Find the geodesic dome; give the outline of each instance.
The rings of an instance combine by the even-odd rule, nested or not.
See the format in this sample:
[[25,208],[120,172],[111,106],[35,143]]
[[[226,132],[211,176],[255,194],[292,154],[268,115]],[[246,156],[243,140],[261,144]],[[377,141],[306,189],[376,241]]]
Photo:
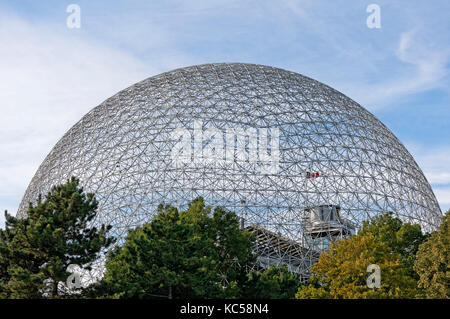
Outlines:
[[113,225],[113,235],[123,238],[128,230],[151,219],[160,203],[171,204],[181,208],[197,196],[202,196],[208,205],[220,205],[234,211],[245,219],[245,223],[271,235],[276,234],[293,245],[303,242],[304,228],[302,221],[305,210],[323,205],[339,207],[340,216],[356,224],[390,210],[404,221],[418,223],[427,231],[435,230],[440,223],[442,213],[429,184],[413,158],[397,138],[374,116],[355,102],[332,88],[299,74],[267,66],[233,63],[221,63],[182,68],[146,79],[118,93],[90,111],[65,134],[42,163],[26,191],[17,216],[25,216],[28,202],[34,202],[39,193],[45,194],[53,185],[63,183],[72,175],[80,178],[85,190],[95,193],[99,203],[99,213],[95,222]]

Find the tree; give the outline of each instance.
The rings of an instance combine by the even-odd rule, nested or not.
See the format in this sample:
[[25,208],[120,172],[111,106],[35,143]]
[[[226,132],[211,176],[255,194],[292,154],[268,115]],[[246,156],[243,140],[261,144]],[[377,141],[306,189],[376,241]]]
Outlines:
[[428,236],[422,233],[420,225],[417,224],[403,223],[400,219],[393,217],[393,213],[389,212],[388,213],[374,217],[371,222],[365,221],[363,223],[363,227],[360,233],[363,236],[370,233],[374,236],[376,241],[380,241],[387,245],[387,246],[391,252],[400,254],[400,262],[407,270],[410,276],[418,280],[418,276],[414,269],[414,264],[416,263],[417,259],[416,255],[421,244],[424,243]]
[[425,289],[425,298],[440,298],[450,299],[450,270],[449,266],[450,262],[450,209],[445,215],[439,230],[431,235],[426,242],[420,245],[417,255],[418,260],[414,268],[418,274],[419,278],[419,286]]
[[244,230],[239,229],[239,221],[235,214],[220,207],[215,208],[211,216],[211,207],[205,205],[202,198],[198,198],[189,204],[188,209],[180,212],[175,207],[159,205],[158,213],[151,222],[138,227],[129,233],[124,244],[111,252],[107,259],[105,276],[92,292],[93,296],[119,298],[207,298],[234,297],[239,295],[239,290],[246,278],[246,269],[255,262],[252,252],[252,235]]
[[5,211],[6,221],[6,228],[0,230],[0,296],[4,298],[55,298],[81,296],[85,293],[85,289],[68,290],[64,284],[70,274],[67,270],[68,266],[72,264],[78,265],[84,270],[89,270],[92,263],[100,256],[102,249],[107,247],[113,242],[113,238],[106,235],[111,227],[103,225],[98,229],[90,225],[97,213],[98,204],[93,194],[86,194],[79,185],[79,180],[73,177],[65,184],[54,186],[43,201],[40,195],[35,206],[30,203],[27,213],[27,217],[19,219],[9,215]]
[[[417,276],[412,268],[415,261],[415,254],[419,246],[425,239],[418,225],[403,223],[398,219],[393,217],[391,212],[374,218],[371,222],[364,222],[362,229],[358,234],[349,239],[339,241],[331,246],[325,253],[320,256],[319,260],[311,269],[313,274],[307,285],[300,287],[296,297],[300,299],[307,298],[414,298],[421,292],[417,287]],[[369,275],[367,268],[371,263],[379,266],[381,270],[381,288],[370,289],[367,285],[367,279]]]
[[280,266],[271,266],[266,269],[258,271],[252,271],[248,274],[248,278],[243,293],[243,298],[256,299],[262,298],[271,299],[290,299],[294,298],[296,293],[300,286],[300,282],[288,269],[285,265]]

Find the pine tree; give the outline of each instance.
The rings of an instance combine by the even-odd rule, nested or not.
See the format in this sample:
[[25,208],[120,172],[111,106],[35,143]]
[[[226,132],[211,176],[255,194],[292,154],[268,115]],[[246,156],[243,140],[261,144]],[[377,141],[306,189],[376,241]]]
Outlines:
[[300,286],[300,281],[296,278],[294,274],[289,271],[285,264],[281,266],[271,266],[266,269],[251,271],[248,275],[248,280],[245,284],[245,288],[243,290],[243,298],[254,299],[293,299]]
[[99,229],[90,225],[97,214],[98,204],[93,194],[86,194],[79,185],[79,180],[73,177],[66,184],[54,186],[44,199],[40,195],[36,205],[30,203],[27,213],[27,217],[18,219],[5,212],[6,220],[6,228],[0,231],[0,296],[6,298],[55,298],[83,296],[85,289],[80,287],[76,292],[65,289],[61,289],[70,274],[67,270],[68,266],[72,264],[79,265],[84,270],[89,270],[92,263],[97,260],[103,250],[113,243],[113,238],[108,236],[109,226],[102,225]]
[[129,233],[123,246],[112,251],[107,260],[105,276],[92,292],[92,296],[114,298],[206,298],[237,297],[246,278],[248,266],[254,263],[251,234],[239,228],[239,223],[235,214],[218,206],[211,214],[211,207],[206,206],[202,198],[196,198],[186,211],[181,211],[171,206],[161,206],[151,222],[136,228]]

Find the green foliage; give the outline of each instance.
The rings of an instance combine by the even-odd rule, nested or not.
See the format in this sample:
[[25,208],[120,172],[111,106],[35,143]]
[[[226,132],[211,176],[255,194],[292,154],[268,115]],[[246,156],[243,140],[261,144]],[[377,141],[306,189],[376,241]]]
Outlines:
[[419,279],[413,268],[417,259],[416,255],[421,244],[427,239],[427,235],[422,233],[420,225],[417,224],[403,223],[400,219],[393,217],[393,213],[389,212],[386,214],[374,217],[370,223],[366,221],[363,222],[363,227],[360,233],[363,236],[370,233],[374,236],[376,241],[381,241],[389,248],[391,252],[400,254],[400,261],[405,266],[408,271],[409,275],[416,279]]
[[429,298],[450,299],[450,270],[449,266],[450,262],[450,211],[446,212],[439,230],[431,235],[426,242],[419,246],[419,250],[417,255],[418,259],[415,268],[419,276],[419,286],[425,289],[425,298]]
[[211,213],[211,207],[206,207],[202,198],[198,198],[190,204],[188,210],[180,212],[172,206],[160,206],[158,214],[150,222],[130,232],[123,246],[115,249],[108,257],[106,265],[106,273],[103,279],[92,292],[93,296],[100,297],[123,298],[203,298],[236,297],[246,277],[245,269],[255,261],[252,252],[252,236],[247,232],[239,229],[239,223],[235,214],[218,207]]
[[[60,282],[64,283],[70,274],[66,271],[69,264],[76,264],[87,270],[91,262],[97,259],[102,249],[108,247],[114,240],[106,235],[110,228],[103,225],[99,229],[88,226],[97,214],[97,202],[93,194],[85,194],[83,190],[79,185],[79,180],[73,177],[66,184],[54,186],[43,201],[40,195],[35,207],[30,203],[26,218],[19,219],[6,214],[6,228],[0,230],[0,298],[60,298],[67,294],[74,293],[61,288]],[[83,296],[84,289],[77,290],[77,296]]]
[[290,299],[294,298],[296,293],[300,286],[300,282],[288,269],[285,265],[281,266],[271,266],[265,270],[257,271],[253,271],[248,274],[248,280],[245,284],[243,295],[244,298],[255,299],[263,298],[272,299]]
[[[321,255],[318,262],[311,268],[313,275],[307,286],[301,286],[296,296],[298,299],[322,298],[414,298],[420,296],[421,291],[417,287],[417,276],[412,268],[416,260],[415,255],[419,246],[425,239],[418,225],[403,223],[398,219],[393,217],[391,212],[374,218],[371,222],[364,222],[362,230],[356,235],[349,239],[339,241],[330,247],[325,253]],[[373,289],[367,287],[366,281],[369,274],[366,270],[369,264],[377,264],[381,269],[381,287]]]

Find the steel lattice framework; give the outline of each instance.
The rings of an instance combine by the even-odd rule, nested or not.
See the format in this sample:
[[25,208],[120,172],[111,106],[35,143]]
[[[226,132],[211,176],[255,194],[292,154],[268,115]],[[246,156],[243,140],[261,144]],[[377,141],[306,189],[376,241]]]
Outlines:
[[[99,213],[95,222],[113,225],[113,234],[123,239],[128,230],[151,219],[160,203],[169,203],[181,208],[197,196],[202,196],[209,205],[220,205],[236,212],[245,220],[245,227],[258,234],[261,255],[274,260],[284,261],[306,276],[311,263],[317,258],[317,251],[308,246],[305,236],[304,214],[307,209],[323,205],[338,205],[340,217],[356,225],[386,211],[392,211],[404,221],[420,224],[425,231],[435,230],[440,223],[442,213],[429,184],[415,161],[399,140],[374,116],[355,102],[332,88],[299,74],[267,66],[235,63],[221,63],[195,66],[179,69],[146,79],[118,93],[90,111],[65,134],[42,163],[26,191],[17,216],[25,216],[28,203],[35,201],[39,193],[45,194],[52,185],[64,182],[73,175],[79,177],[86,190],[95,193],[99,203]],[[273,169],[264,170],[271,160]],[[200,132],[202,140],[195,139]]]

